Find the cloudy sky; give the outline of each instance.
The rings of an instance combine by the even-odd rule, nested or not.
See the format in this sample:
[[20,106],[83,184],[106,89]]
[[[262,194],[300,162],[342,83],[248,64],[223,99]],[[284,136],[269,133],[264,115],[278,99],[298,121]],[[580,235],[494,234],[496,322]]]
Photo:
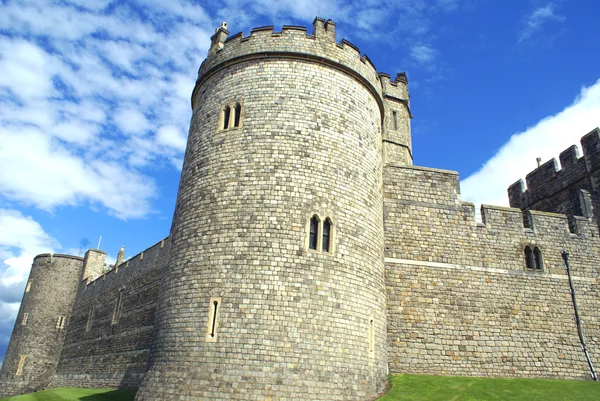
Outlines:
[[0,0],[0,361],[5,352],[33,256],[48,252],[80,254],[103,238],[101,247],[113,258],[122,244],[130,257],[168,235],[190,116],[190,95],[213,30],[225,19],[232,33],[249,31],[254,26],[291,24],[309,26],[316,15],[337,21],[338,40],[345,38],[358,45],[383,73],[407,72],[412,100],[414,164],[460,171],[463,199],[478,203],[507,204],[506,187],[534,168],[536,156],[548,161],[600,124],[600,47],[598,21],[600,3],[592,0],[299,0],[225,0],[218,2],[171,0],[123,1],[99,0]]

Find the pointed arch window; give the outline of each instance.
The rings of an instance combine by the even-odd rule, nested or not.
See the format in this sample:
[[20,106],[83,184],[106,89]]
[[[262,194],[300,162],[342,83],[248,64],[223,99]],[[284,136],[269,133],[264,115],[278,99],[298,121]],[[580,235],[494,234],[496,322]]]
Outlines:
[[223,111],[223,129],[228,129],[229,127],[229,122],[231,113],[231,109],[229,106],[225,106],[224,110]]
[[318,237],[319,219],[317,215],[313,215],[310,221],[309,245],[309,249],[317,250]]
[[542,253],[539,247],[536,246],[532,248],[531,246],[527,245],[524,250],[527,269],[534,270],[539,270],[539,271],[543,270],[543,262]]
[[322,247],[323,252],[329,252],[330,250],[331,227],[332,225],[331,220],[328,218],[326,218],[323,225]]
[[113,326],[118,324],[121,312],[122,306],[122,302],[123,292],[124,291],[120,290],[115,300],[115,306],[113,312],[111,324]]
[[535,265],[535,269],[538,270],[542,270],[543,266],[543,262],[541,250],[537,247],[535,247],[533,251]]
[[234,127],[238,127],[240,126],[241,118],[241,105],[238,103],[237,102],[234,108]]
[[329,217],[320,218],[319,214],[313,214],[308,220],[306,224],[305,239],[305,245],[306,249],[330,253],[334,253],[335,233],[335,227],[332,219]]
[[535,263],[535,262],[532,249],[528,246],[526,246],[524,251],[525,253],[526,267],[529,269],[534,269]]
[[220,112],[217,130],[227,130],[241,127],[243,122],[243,103],[242,100],[230,103],[223,106]]

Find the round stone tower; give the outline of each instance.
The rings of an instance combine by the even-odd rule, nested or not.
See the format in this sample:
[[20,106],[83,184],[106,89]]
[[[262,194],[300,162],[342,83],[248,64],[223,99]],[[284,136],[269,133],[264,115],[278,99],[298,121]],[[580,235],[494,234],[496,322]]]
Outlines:
[[169,269],[164,280],[157,313],[150,366],[135,400],[355,400],[368,400],[385,390],[387,369],[386,332],[386,297],[384,281],[382,200],[382,128],[385,112],[381,81],[371,61],[349,42],[336,43],[335,23],[316,18],[312,36],[302,27],[284,26],[281,32],[273,32],[272,26],[254,29],[248,38],[240,34],[228,38],[225,24],[216,30],[207,59],[202,64],[192,98],[193,115],[171,233],[172,242]]
[[83,259],[75,256],[42,254],[35,257],[12,335],[0,373],[0,397],[38,391],[47,387],[52,379],[61,354],[69,318],[71,314],[75,297],[83,268]]

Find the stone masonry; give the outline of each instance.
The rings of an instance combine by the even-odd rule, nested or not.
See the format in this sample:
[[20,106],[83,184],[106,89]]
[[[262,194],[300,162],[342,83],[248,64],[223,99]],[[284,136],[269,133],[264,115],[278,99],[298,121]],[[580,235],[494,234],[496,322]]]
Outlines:
[[[192,120],[170,236],[137,255],[106,268],[104,251],[89,250],[85,259],[64,255],[39,255],[35,259],[0,377],[0,397],[60,386],[139,388],[136,400],[373,400],[385,390],[388,373],[584,379],[591,377],[577,332],[569,286],[560,251],[568,248],[581,319],[591,359],[600,364],[599,239],[600,132],[597,128],[582,139],[583,157],[572,147],[560,155],[561,169],[552,160],[527,176],[527,189],[521,180],[509,188],[510,207],[482,206],[483,222],[476,221],[473,204],[462,202],[457,172],[413,166],[410,126],[411,113],[406,75],[378,73],[372,62],[347,40],[337,44],[334,21],[315,18],[311,35],[302,27],[285,25],[280,33],[267,26],[230,36],[225,23],[215,31],[206,60],[202,63],[192,97]],[[536,249],[536,266],[532,268],[525,249]]]

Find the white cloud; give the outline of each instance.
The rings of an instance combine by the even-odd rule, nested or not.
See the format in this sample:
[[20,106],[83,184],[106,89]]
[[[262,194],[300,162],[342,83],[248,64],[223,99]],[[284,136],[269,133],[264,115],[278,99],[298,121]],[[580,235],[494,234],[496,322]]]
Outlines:
[[410,53],[410,57],[419,65],[424,66],[431,65],[435,61],[438,51],[430,46],[428,45],[421,44],[412,46]]
[[520,43],[526,41],[542,29],[545,24],[552,21],[562,22],[565,18],[555,12],[555,4],[551,2],[545,6],[537,8],[530,14],[526,17],[524,25],[519,35],[518,42]]
[[461,191],[464,200],[480,204],[508,205],[507,188],[520,178],[524,178],[528,173],[537,167],[536,157],[541,157],[543,162],[556,158],[564,150],[574,144],[578,144],[581,137],[600,125],[600,80],[593,85],[582,89],[580,94],[574,102],[559,113],[548,117],[522,132],[514,134],[506,144],[489,160],[485,163],[481,169],[461,182]]
[[4,32],[0,37],[0,170],[0,201],[34,206],[47,210],[66,205],[100,205],[113,215],[122,218],[143,217],[152,211],[151,200],[157,188],[147,169],[157,166],[180,166],[190,114],[189,99],[198,67],[206,54],[213,25],[203,7],[176,0],[167,3],[150,0],[136,4],[103,2],[88,3],[64,1],[49,8],[42,0],[7,1],[1,5],[0,22]]
[[148,120],[144,114],[135,107],[128,107],[126,108],[121,108],[114,114],[114,120],[122,132],[129,134],[144,134],[150,127]]
[[33,128],[23,128],[19,130],[7,130],[0,126],[0,192],[7,198],[34,205],[42,209],[49,210],[59,205],[75,205],[86,200],[104,206],[114,215],[121,218],[134,217],[141,217],[150,211],[149,199],[155,195],[154,184],[152,180],[114,162],[96,160],[88,162],[73,154],[56,142],[52,138]]
[[8,209],[0,209],[0,326],[8,319],[14,319],[18,310],[19,305],[34,256],[42,252],[52,252],[59,245],[56,240],[46,233],[39,224],[30,217],[24,215],[19,211]]
[[186,136],[179,131],[177,127],[171,126],[163,126],[157,131],[156,136],[156,142],[160,145],[164,145],[177,150],[181,152],[185,151],[186,144],[187,140]]

